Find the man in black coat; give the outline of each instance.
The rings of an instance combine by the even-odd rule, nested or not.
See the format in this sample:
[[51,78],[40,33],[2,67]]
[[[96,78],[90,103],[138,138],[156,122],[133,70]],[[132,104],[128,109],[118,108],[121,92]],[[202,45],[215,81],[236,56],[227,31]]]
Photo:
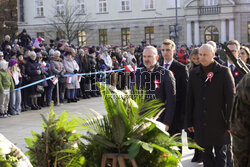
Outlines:
[[29,34],[28,36],[26,29],[22,29],[24,30],[18,35],[18,40],[20,44],[20,46],[24,47],[25,48],[28,44],[29,46],[29,44],[31,40],[31,38]]
[[186,97],[186,90],[188,79],[188,70],[186,66],[179,62],[175,60],[174,60],[173,56],[175,51],[175,43],[171,40],[167,39],[165,40],[164,40],[161,46],[161,53],[163,58],[163,62],[160,65],[169,70],[172,72],[175,78],[176,82],[176,105],[174,115],[174,117],[171,125],[169,131],[170,134],[173,135],[177,133],[181,133],[181,132],[184,127],[184,121]]
[[165,130],[168,131],[170,126],[173,119],[175,109],[176,97],[175,81],[174,77],[170,71],[162,67],[157,64],[158,56],[157,49],[151,46],[148,46],[144,49],[143,54],[143,60],[145,67],[141,68],[143,69],[138,69],[135,74],[135,82],[137,86],[141,88],[145,88],[146,92],[146,98],[148,99],[152,99],[156,98],[159,99],[166,104],[165,109],[165,110],[160,116],[158,120],[166,125]]
[[[230,60],[229,56],[227,62],[226,62],[222,64],[230,68],[232,74],[234,78],[235,84],[236,87],[239,82],[244,76],[236,67],[231,59]],[[235,58],[237,59],[239,58],[240,50],[240,45],[238,41],[236,40],[230,40],[227,44],[227,46],[232,53]],[[248,65],[247,66],[249,69],[250,67],[249,65]]]
[[[226,154],[227,149],[226,146],[229,142],[228,138],[230,131],[230,124],[229,119],[231,112],[232,103],[235,92],[234,80],[229,68],[223,66],[216,62],[213,58],[215,54],[214,50],[211,45],[207,44],[203,44],[199,50],[199,59],[201,64],[200,67],[195,68],[191,71],[188,83],[187,90],[187,101],[186,106],[187,110],[186,115],[186,125],[189,131],[194,133],[194,138],[198,145],[199,145],[205,149],[202,156],[204,165],[206,167],[226,167],[226,163],[227,159]],[[213,152],[213,148],[215,151],[215,157]]]

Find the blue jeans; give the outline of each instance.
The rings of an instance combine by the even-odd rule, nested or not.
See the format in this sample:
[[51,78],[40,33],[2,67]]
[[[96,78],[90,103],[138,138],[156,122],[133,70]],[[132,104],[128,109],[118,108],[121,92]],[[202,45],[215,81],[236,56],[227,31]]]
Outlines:
[[46,98],[46,102],[50,105],[52,98],[53,88],[54,90],[55,85],[51,85],[47,87],[46,92],[47,90]]
[[21,96],[21,90],[15,90],[14,92],[10,94],[10,110],[11,114],[14,114],[21,113],[21,99],[22,101]]
[[74,99],[75,97],[75,89],[67,89],[67,99]]

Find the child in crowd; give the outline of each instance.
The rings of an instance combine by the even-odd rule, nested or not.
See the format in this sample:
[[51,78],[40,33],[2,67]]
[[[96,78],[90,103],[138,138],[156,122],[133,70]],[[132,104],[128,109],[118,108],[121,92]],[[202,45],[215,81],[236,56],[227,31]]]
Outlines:
[[[9,72],[12,77],[14,85],[15,85],[15,89],[21,87],[22,83],[22,76],[19,69],[17,60],[13,59],[10,59],[9,64]],[[21,99],[22,101],[21,94],[21,90],[16,90],[10,94],[10,113],[13,115],[19,115],[21,112]]]
[[14,91],[14,84],[11,76],[9,72],[8,71],[8,62],[4,61],[0,61],[0,118],[6,118],[11,115],[7,114],[9,101],[10,93]]

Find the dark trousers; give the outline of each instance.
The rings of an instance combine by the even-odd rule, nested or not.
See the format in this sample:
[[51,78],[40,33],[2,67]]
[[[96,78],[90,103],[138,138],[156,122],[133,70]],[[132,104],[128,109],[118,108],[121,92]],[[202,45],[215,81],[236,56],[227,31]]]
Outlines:
[[[202,151],[202,156],[204,167],[226,167],[227,159],[226,153],[227,149],[226,145],[222,145],[224,146],[216,146],[206,147],[203,149],[205,149],[203,153]],[[213,149],[215,150],[215,154],[214,156]]]
[[[175,135],[176,134],[180,134],[180,136],[182,132],[182,128],[181,123],[176,123],[173,119],[172,125],[170,126],[168,131],[171,136]],[[179,147],[180,150],[179,150],[182,155],[182,147]]]

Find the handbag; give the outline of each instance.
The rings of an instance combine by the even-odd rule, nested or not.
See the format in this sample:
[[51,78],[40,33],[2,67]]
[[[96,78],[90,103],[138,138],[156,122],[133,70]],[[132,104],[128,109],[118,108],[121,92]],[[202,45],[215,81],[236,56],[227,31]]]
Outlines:
[[36,92],[39,93],[43,93],[44,91],[44,87],[41,85],[37,85],[36,88]]

